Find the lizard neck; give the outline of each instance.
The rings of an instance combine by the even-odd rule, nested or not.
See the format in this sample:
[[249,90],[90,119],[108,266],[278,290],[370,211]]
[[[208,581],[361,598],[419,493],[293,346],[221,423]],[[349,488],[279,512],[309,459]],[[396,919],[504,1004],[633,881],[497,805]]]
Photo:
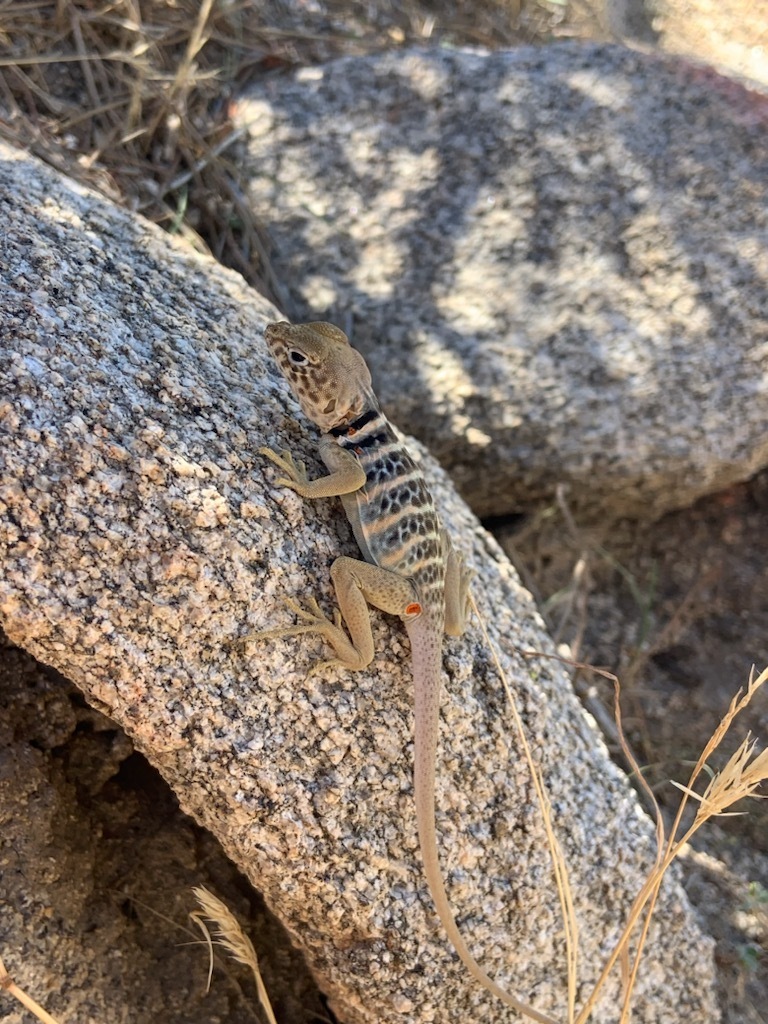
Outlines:
[[374,420],[385,418],[373,394],[366,396],[360,414],[350,421],[343,422],[331,428],[326,432],[337,439],[351,437],[357,434]]

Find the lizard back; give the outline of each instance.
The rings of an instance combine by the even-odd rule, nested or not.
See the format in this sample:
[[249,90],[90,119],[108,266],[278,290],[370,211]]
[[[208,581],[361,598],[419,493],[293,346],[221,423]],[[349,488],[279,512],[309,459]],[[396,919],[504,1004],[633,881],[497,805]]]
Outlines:
[[401,441],[377,403],[373,401],[358,419],[328,430],[340,446],[356,456],[366,475],[366,485],[354,494],[341,497],[362,552],[367,560],[413,580],[423,604],[431,612],[443,604],[444,569],[443,542],[438,516],[421,470]]

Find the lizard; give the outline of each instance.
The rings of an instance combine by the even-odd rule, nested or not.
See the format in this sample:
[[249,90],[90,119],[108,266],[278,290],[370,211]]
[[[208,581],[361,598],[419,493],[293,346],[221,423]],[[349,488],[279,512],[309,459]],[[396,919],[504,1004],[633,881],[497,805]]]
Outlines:
[[332,647],[336,657],[315,666],[363,670],[375,654],[368,605],[401,617],[410,640],[414,686],[414,795],[418,835],[424,874],[439,918],[456,952],[474,978],[506,1004],[544,1023],[549,1021],[498,986],[478,964],[461,936],[448,900],[439,861],[435,821],[435,769],[439,727],[443,635],[461,636],[469,618],[471,572],[442,526],[422,472],[386,418],[373,391],[371,374],[362,355],[351,345],[345,333],[331,323],[315,322],[295,326],[285,321],[267,325],[264,336],[271,353],[306,416],[322,431],[318,450],[329,474],[309,480],[305,465],[288,453],[264,447],[258,451],[286,474],[275,481],[308,499],[339,496],[364,560],[341,556],[332,563],[331,574],[338,603],[331,621],[312,598],[306,608],[289,598],[285,602],[303,622],[249,634],[243,640],[318,634]]

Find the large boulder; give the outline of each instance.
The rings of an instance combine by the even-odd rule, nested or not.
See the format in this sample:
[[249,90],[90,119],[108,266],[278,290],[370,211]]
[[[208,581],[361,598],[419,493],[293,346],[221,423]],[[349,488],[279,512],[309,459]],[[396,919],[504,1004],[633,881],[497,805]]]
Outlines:
[[[260,444],[288,445],[316,470],[315,438],[267,357],[261,331],[275,312],[231,273],[182,250],[157,230],[60,177],[31,158],[3,146],[0,150],[1,265],[6,286],[0,296],[0,621],[10,639],[78,684],[89,701],[121,726],[172,786],[184,809],[215,834],[289,929],[344,1024],[515,1018],[468,978],[437,923],[422,875],[412,803],[411,686],[408,649],[398,622],[374,616],[377,657],[367,671],[307,673],[323,646],[312,639],[240,644],[240,634],[286,620],[281,595],[330,601],[328,567],[335,555],[355,548],[335,502],[308,503],[273,483],[275,471],[255,453]],[[438,823],[450,897],[468,940],[487,969],[524,998],[564,1019],[565,984],[562,927],[540,812],[490,655],[476,624],[463,639],[446,642],[446,684],[438,765]],[[554,660],[522,658],[521,651],[553,652],[534,607],[497,545],[484,532],[431,459],[421,456],[445,522],[477,572],[478,605],[501,657],[552,797],[552,815],[570,867],[581,934],[580,997],[588,990],[653,860],[653,830]],[[716,1021],[711,943],[701,932],[679,886],[673,880],[662,891],[637,989],[636,1024],[704,1024]],[[614,977],[592,1020],[613,1022],[620,981]]]
[[768,462],[768,288],[768,100],[712,74],[615,46],[572,44],[495,53],[431,50],[346,59],[262,82],[240,106],[240,118],[251,130],[251,201],[274,237],[273,269],[288,289],[295,318],[332,320],[344,326],[369,360],[380,397],[400,424],[424,441],[447,469],[477,514],[498,515],[533,508],[566,484],[581,521],[630,516],[650,519],[749,476]]

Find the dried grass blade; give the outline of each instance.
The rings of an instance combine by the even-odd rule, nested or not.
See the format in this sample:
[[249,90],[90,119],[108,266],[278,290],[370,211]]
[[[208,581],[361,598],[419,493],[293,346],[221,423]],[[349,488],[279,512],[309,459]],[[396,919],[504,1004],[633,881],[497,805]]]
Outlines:
[[529,745],[522,721],[518,711],[507,679],[494,645],[491,641],[473,596],[470,595],[471,604],[502,683],[531,776],[541,812],[553,867],[565,934],[569,1024],[574,1021],[578,975],[578,925],[567,866],[562,850],[553,828],[551,806],[542,776]]
[[44,1008],[15,983],[7,971],[3,962],[0,957],[0,989],[9,993],[44,1024],[59,1024],[58,1019],[49,1014]]
[[255,980],[259,1000],[270,1024],[277,1024],[261,974],[255,949],[236,918],[225,904],[204,887],[194,887],[193,892],[205,916],[216,925],[215,939],[234,959],[250,968]]

